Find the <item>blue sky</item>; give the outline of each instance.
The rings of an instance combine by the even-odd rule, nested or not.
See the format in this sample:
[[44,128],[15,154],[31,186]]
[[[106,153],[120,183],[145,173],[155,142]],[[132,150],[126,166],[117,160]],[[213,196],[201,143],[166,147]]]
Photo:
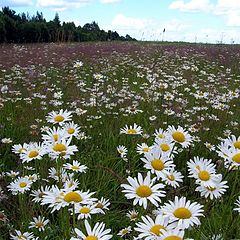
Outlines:
[[[44,17],[48,20],[53,19],[56,12],[58,12],[61,21],[74,21],[76,25],[83,25],[88,22],[96,21],[103,30],[116,30],[122,35],[129,34],[137,39],[152,40],[160,40],[202,42],[211,42],[215,43],[221,41],[228,43],[233,42],[240,43],[240,0],[0,0],[0,7],[9,6],[18,13],[23,12],[29,12],[30,16],[38,11],[43,12]],[[166,30],[163,36],[164,27]]]

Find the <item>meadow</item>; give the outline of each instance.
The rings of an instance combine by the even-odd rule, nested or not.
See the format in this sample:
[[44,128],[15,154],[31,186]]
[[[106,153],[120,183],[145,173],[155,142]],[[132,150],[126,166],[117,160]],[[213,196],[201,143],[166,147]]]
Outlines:
[[120,239],[172,240],[190,239],[201,240],[240,239],[239,217],[240,209],[240,129],[240,47],[236,45],[225,45],[108,42],[102,43],[0,45],[0,239],[15,239],[64,240],[70,239],[97,240]]

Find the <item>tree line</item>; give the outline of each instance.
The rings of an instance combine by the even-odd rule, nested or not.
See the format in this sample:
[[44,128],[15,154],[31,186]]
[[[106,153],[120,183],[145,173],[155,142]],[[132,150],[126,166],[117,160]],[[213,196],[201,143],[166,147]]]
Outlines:
[[16,12],[8,7],[3,7],[0,13],[0,43],[27,43],[50,42],[71,42],[94,41],[111,41],[115,40],[122,41],[131,41],[136,40],[127,34],[125,37],[121,36],[115,31],[110,30],[107,32],[99,28],[98,24],[94,21],[91,23],[86,23],[83,27],[79,26],[76,26],[74,22],[63,22],[62,25],[57,12],[53,20],[47,21],[43,16],[42,12],[37,12],[35,16],[31,16],[27,13],[16,14]]

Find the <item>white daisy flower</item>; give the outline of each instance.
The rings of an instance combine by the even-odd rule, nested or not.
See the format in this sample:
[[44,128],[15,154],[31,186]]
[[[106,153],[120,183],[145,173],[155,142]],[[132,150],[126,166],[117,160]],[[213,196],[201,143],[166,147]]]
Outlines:
[[136,149],[137,153],[141,154],[145,154],[146,153],[151,152],[152,148],[153,147],[149,147],[146,143],[141,143],[143,144],[137,144],[137,151]]
[[200,192],[200,195],[203,197],[207,198],[209,197],[212,201],[214,198],[216,199],[221,197],[226,191],[228,187],[226,184],[227,184],[227,181],[222,181],[222,177],[221,174],[217,181],[214,182],[214,186],[207,186],[201,185],[196,188],[196,191]]
[[84,219],[91,218],[91,215],[100,213],[103,214],[104,214],[104,211],[100,208],[95,208],[96,204],[92,205],[82,205],[79,204],[75,205],[74,211],[77,215],[78,220],[80,219]]
[[122,145],[119,145],[117,148],[118,153],[119,153],[122,158],[125,157],[126,157],[128,151],[126,147]]
[[138,126],[135,122],[133,126],[131,125],[128,127],[126,124],[125,127],[120,129],[120,134],[136,135],[141,135],[143,131],[141,126]]
[[163,152],[158,149],[154,149],[149,153],[145,153],[143,158],[140,159],[145,163],[144,167],[149,170],[158,177],[157,178],[157,179],[164,178],[164,177],[168,170],[169,170],[173,167],[174,167],[173,161],[169,159],[167,155],[162,154],[162,153]]
[[97,222],[93,228],[93,230],[86,219],[84,222],[86,230],[87,233],[85,235],[83,232],[76,228],[74,229],[77,236],[78,237],[71,237],[71,239],[70,240],[107,240],[112,239],[112,235],[108,233],[112,232],[111,231],[110,229],[105,229],[105,224],[101,222],[102,223]]
[[184,197],[179,198],[176,196],[174,200],[175,201],[169,201],[169,203],[165,203],[165,204],[161,209],[161,210],[164,215],[165,216],[169,218],[169,223],[171,223],[173,228],[187,229],[195,225],[200,225],[200,221],[198,217],[203,216],[203,205],[201,205],[197,203],[196,202],[192,203]]
[[70,145],[71,141],[71,138],[67,139],[65,138],[61,138],[56,142],[47,142],[46,145],[46,149],[50,156],[55,159],[59,157],[60,156],[65,159],[69,159],[71,155],[74,155],[74,152],[78,151],[77,147],[74,145]]
[[156,178],[151,179],[150,174],[150,172],[148,172],[146,177],[144,180],[143,177],[139,172],[138,174],[138,178],[134,178],[130,177],[127,178],[129,185],[127,184],[123,184],[120,186],[124,188],[123,192],[124,192],[127,199],[134,199],[133,204],[134,205],[138,204],[146,209],[147,207],[147,202],[149,201],[156,206],[158,206],[158,203],[162,201],[161,200],[160,198],[165,196],[165,191],[161,189],[165,188],[164,187],[164,185],[160,183],[154,185]]
[[36,160],[40,160],[46,152],[45,146],[43,144],[39,143],[30,143],[29,145],[28,143],[26,150],[22,151],[20,154],[20,158],[24,164],[24,162],[29,162],[36,159]]
[[28,144],[24,143],[23,145],[19,144],[16,144],[12,146],[12,151],[16,154],[20,154],[25,151],[27,150],[28,146]]
[[65,112],[62,108],[59,112],[55,112],[55,111],[50,112],[46,118],[49,123],[58,124],[61,126],[66,122],[69,121],[71,121],[72,117],[72,112],[65,110]]
[[77,137],[80,131],[80,127],[76,124],[73,122],[69,123],[67,123],[63,126],[64,128],[65,134],[69,137]]
[[27,177],[20,177],[15,180],[15,181],[10,183],[7,187],[9,190],[10,191],[11,191],[13,195],[17,195],[19,193],[23,193],[30,190],[32,184],[32,180],[31,182]]
[[157,238],[160,237],[162,233],[162,230],[164,230],[168,229],[168,219],[164,217],[162,216],[164,215],[157,215],[154,221],[150,216],[143,216],[142,219],[143,222],[140,222],[136,223],[136,226],[138,226],[133,229],[141,234],[138,235],[138,239],[153,240],[159,239]]
[[15,234],[10,234],[11,239],[14,240],[34,240],[35,238],[33,234],[33,233],[26,232],[22,233],[21,231],[17,230],[16,229]]
[[42,134],[42,139],[46,142],[56,142],[60,139],[68,136],[66,135],[64,130],[58,127],[54,127],[51,129],[52,128],[48,128],[46,132],[44,133],[46,134]]
[[30,228],[35,228],[39,231],[43,231],[45,230],[45,226],[49,223],[49,221],[47,218],[45,221],[45,217],[38,216],[37,218],[35,217],[33,217],[33,221],[31,222],[30,223],[29,229]]
[[167,131],[171,136],[173,141],[180,144],[183,148],[186,148],[191,145],[192,141],[192,138],[190,134],[185,130],[181,127],[179,125],[176,129],[174,126],[169,126],[167,130]]
[[131,226],[126,227],[128,228],[124,228],[119,231],[117,235],[123,237],[124,237],[132,231]]
[[179,182],[183,182],[183,180],[184,176],[179,172],[175,170],[173,169],[175,168],[171,168],[171,169],[166,171],[165,176],[162,177],[162,180],[166,183],[164,184],[169,185],[175,188],[180,187]]
[[238,196],[238,198],[234,204],[238,207],[236,207],[232,210],[239,212],[237,213],[240,213],[240,196]]
[[184,238],[183,239],[184,235],[184,231],[182,230],[176,229],[172,229],[170,230],[162,230],[162,233],[158,240],[183,240]]
[[87,166],[79,164],[81,163],[75,160],[74,159],[72,164],[68,163],[64,164],[63,167],[64,168],[68,170],[70,170],[74,172],[76,172],[85,173],[87,169]]

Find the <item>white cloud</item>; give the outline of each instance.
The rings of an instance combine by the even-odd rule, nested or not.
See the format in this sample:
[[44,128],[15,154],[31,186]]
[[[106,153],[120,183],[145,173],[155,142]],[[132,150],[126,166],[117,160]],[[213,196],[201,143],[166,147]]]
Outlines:
[[228,16],[227,22],[227,26],[232,27],[240,27],[240,15],[238,15],[234,13],[230,14]]
[[31,0],[5,0],[3,3],[1,2],[0,6],[4,6],[15,7],[20,7],[33,5],[33,1]]
[[114,31],[116,31],[121,35],[125,36],[127,34],[139,40],[162,40],[163,30],[165,27],[166,31],[164,35],[169,37],[168,38],[172,36],[176,36],[178,33],[181,37],[182,32],[190,25],[178,19],[173,19],[169,21],[164,22],[157,20],[159,19],[140,18],[136,18],[128,16],[126,16],[122,14],[117,14],[113,19],[110,25],[104,26],[103,27],[104,30],[108,30],[110,29]]
[[238,0],[218,0],[217,4],[215,6],[214,13],[218,15],[222,15],[229,14],[233,12],[240,12],[240,1]]
[[178,0],[173,2],[169,5],[169,9],[178,10],[182,11],[183,12],[195,12],[206,11],[204,12],[210,11],[213,7],[212,3],[211,5],[209,1],[210,0],[192,0],[190,1],[185,3],[183,0]]
[[100,0],[100,2],[104,4],[115,3],[122,1],[120,0]]
[[147,19],[142,19],[138,18],[128,17],[122,14],[119,14],[115,16],[112,22],[112,26],[114,27],[118,27],[128,29],[142,29],[146,27],[151,21]]
[[89,3],[91,1],[89,0],[38,0],[37,2],[37,6],[40,7],[46,8],[50,8],[56,11],[63,11],[67,9],[74,8],[78,8],[83,6]]

